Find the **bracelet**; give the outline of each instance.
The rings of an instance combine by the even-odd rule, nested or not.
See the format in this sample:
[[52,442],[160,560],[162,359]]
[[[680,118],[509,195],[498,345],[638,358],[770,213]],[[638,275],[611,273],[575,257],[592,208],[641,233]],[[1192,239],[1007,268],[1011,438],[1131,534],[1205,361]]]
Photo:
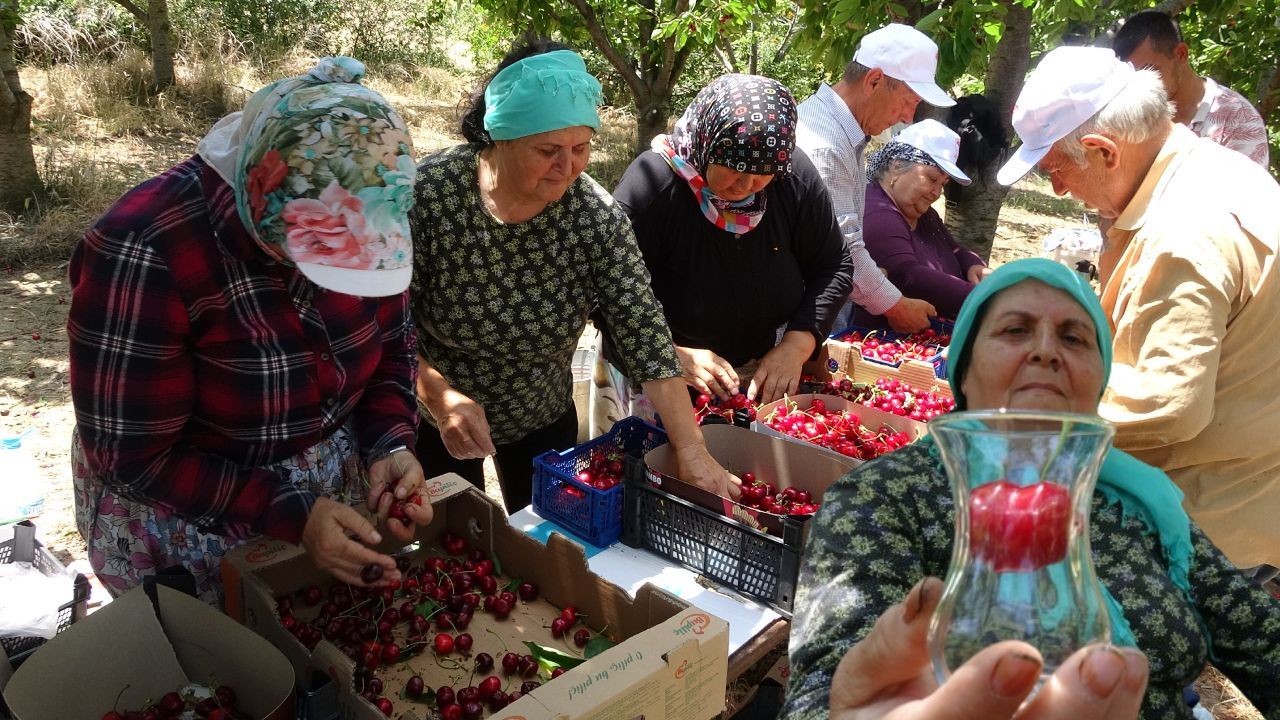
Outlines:
[[398,452],[409,451],[409,446],[402,444],[385,450],[377,450],[369,454],[368,464],[370,466]]

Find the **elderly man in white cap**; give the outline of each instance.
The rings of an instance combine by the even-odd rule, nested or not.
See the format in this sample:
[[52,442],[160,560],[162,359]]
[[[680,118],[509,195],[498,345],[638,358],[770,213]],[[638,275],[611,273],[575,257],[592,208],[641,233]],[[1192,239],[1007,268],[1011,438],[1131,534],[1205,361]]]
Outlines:
[[[815,93],[798,106],[797,146],[809,156],[827,185],[854,264],[854,277],[850,300],[872,315],[883,315],[894,329],[906,332],[927,328],[929,316],[936,315],[936,309],[926,301],[907,297],[880,272],[865,248],[862,235],[866,184],[863,153],[867,140],[897,123],[911,123],[920,99],[940,108],[956,104],[934,81],[939,47],[928,37],[910,26],[891,24],[865,35],[841,79],[833,86],[822,84]],[[840,320],[851,318],[852,308],[847,307]]]
[[1100,413],[1117,424],[1116,446],[1167,472],[1184,491],[1187,511],[1236,565],[1250,569],[1258,582],[1271,578],[1280,562],[1280,525],[1274,518],[1280,503],[1280,356],[1274,341],[1280,334],[1280,277],[1276,262],[1280,247],[1280,187],[1259,165],[1172,122],[1172,109],[1157,73],[1135,69],[1104,48],[1062,47],[1048,53],[1028,79],[1014,109],[1013,124],[1023,144],[997,176],[1001,183],[1012,184],[1037,165],[1059,195],[1069,193],[1111,222],[1102,259],[1102,301],[1114,328],[1114,364]]

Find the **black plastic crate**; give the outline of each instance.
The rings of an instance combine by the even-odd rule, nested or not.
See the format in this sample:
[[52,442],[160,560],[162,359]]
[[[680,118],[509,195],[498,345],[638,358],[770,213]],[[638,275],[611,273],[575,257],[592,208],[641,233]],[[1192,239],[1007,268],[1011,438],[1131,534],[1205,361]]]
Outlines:
[[[35,537],[35,527],[27,520],[14,525],[12,539],[0,543],[0,564],[19,562],[30,562],[45,575],[64,574],[66,570],[57,559],[53,557]],[[85,614],[85,606],[90,593],[89,583],[82,573],[74,577],[72,599],[60,606],[57,629],[60,633]],[[0,644],[15,669],[31,652],[46,642],[45,638],[37,636],[0,637]]]
[[617,422],[607,433],[568,450],[547,452],[534,460],[533,506],[540,516],[555,523],[595,546],[604,547],[616,542],[622,531],[624,482],[606,490],[601,490],[576,480],[576,474],[590,466],[592,454],[598,451],[620,451],[626,458],[638,458],[667,441],[666,432],[635,417],[627,417]]
[[650,483],[642,460],[628,460],[622,542],[631,547],[641,548],[677,562],[689,569],[742,594],[762,601],[790,618],[794,601],[804,545],[808,535],[808,518],[783,517],[781,537],[758,530],[722,514],[666,492]]

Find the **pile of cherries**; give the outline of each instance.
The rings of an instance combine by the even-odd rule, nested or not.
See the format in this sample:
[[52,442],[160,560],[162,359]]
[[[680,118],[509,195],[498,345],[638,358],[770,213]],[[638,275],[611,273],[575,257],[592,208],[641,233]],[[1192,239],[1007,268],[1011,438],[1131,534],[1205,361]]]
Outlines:
[[740,476],[742,482],[741,495],[738,501],[741,505],[766,512],[781,515],[812,515],[819,509],[820,503],[814,502],[807,491],[789,487],[779,490],[774,484],[758,480],[752,472],[743,472]]
[[857,415],[846,410],[829,411],[821,398],[815,398],[807,410],[803,410],[790,400],[780,406],[765,419],[765,424],[783,434],[810,442],[849,457],[869,460],[904,446],[911,442],[911,437],[887,425],[875,430],[862,425]]
[[236,708],[237,698],[233,689],[225,684],[211,691],[203,688],[197,692],[194,685],[183,688],[181,692],[175,691],[164,694],[158,702],[140,710],[119,711],[114,709],[101,715],[101,720],[168,720],[183,717],[185,713],[190,712],[197,718],[203,720],[240,720],[249,717]]
[[883,334],[879,331],[864,332],[859,330],[852,330],[837,336],[836,341],[861,345],[860,350],[862,357],[896,365],[906,358],[928,362],[941,353],[942,348],[948,346],[951,340],[951,334],[928,327],[927,329],[899,337],[894,333]]
[[699,425],[707,424],[713,418],[719,418],[730,425],[735,423],[735,411],[743,410],[748,421],[756,420],[757,406],[744,393],[738,392],[726,400],[721,400],[717,397],[705,394],[699,394],[693,401],[695,418]]
[[[435,703],[443,720],[476,720],[482,717],[486,706],[494,713],[539,686],[539,663],[534,656],[505,652],[497,662],[491,652],[475,652],[476,639],[467,631],[475,612],[486,612],[499,622],[507,619],[519,601],[530,604],[539,598],[539,588],[531,582],[504,581],[497,572],[495,561],[478,549],[468,550],[464,539],[446,531],[438,539],[447,556],[429,555],[418,563],[403,555],[395,558],[402,578],[372,588],[336,582],[326,590],[314,585],[275,600],[279,623],[310,651],[323,639],[335,644],[356,663],[354,690],[389,717],[395,708],[379,671],[430,651],[437,661],[460,667],[463,661],[471,664],[470,678],[483,677],[475,686],[428,688],[420,675],[412,675],[399,695],[419,703]],[[574,606],[568,606],[549,625],[553,638],[571,637],[577,648],[585,647],[594,635],[588,627],[573,629],[580,619]],[[382,568],[370,564],[362,570],[362,581],[372,584],[382,581]],[[492,671],[498,664],[507,682]],[[564,670],[556,667],[549,678],[558,677]]]
[[[575,474],[575,479],[584,484],[597,490],[608,490],[622,483],[624,469],[623,452],[611,445],[594,448],[588,457],[584,468]],[[580,498],[585,496],[582,490],[569,484],[564,484],[563,491]]]
[[820,393],[841,397],[886,412],[921,422],[926,422],[938,416],[953,411],[956,404],[951,396],[934,390],[920,390],[897,378],[882,377],[870,384],[853,383],[849,378],[825,381]]

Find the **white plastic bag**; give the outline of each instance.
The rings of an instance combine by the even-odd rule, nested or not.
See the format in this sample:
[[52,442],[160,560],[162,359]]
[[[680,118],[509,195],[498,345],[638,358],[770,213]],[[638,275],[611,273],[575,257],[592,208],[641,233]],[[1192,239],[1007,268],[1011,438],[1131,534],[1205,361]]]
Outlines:
[[30,563],[14,562],[0,565],[0,637],[25,637],[36,636],[48,639],[54,638],[57,632],[59,608],[74,596],[73,578],[64,574],[46,576]]

